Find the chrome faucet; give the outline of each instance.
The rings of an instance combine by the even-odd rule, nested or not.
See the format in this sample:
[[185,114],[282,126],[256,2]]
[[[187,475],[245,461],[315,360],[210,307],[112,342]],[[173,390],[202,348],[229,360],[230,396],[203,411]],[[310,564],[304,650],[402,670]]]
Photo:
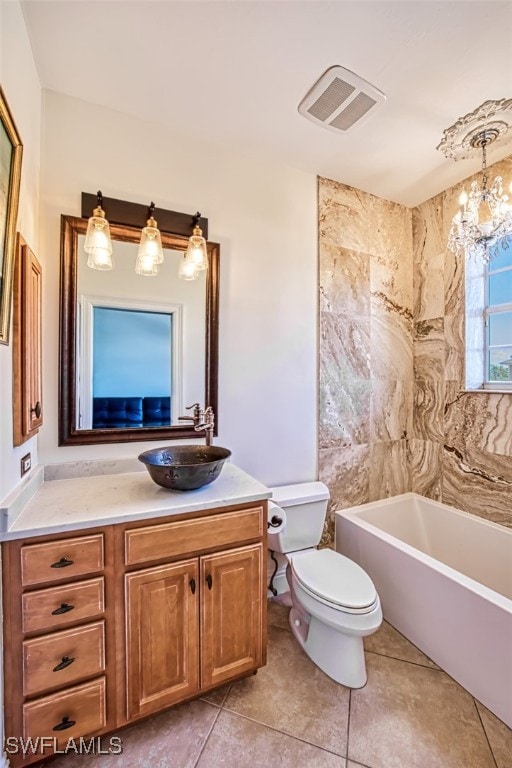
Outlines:
[[178,420],[183,421],[189,421],[193,422],[195,432],[205,431],[206,445],[208,446],[212,445],[213,439],[213,434],[215,422],[213,409],[210,405],[206,409],[202,409],[198,403],[194,403],[193,405],[185,407],[187,411],[193,409],[193,416],[182,416],[178,417]]
[[194,430],[197,432],[205,430],[206,445],[211,446],[213,442],[214,420],[214,413],[212,407],[208,406],[204,411],[201,411],[202,418],[200,422],[194,425]]

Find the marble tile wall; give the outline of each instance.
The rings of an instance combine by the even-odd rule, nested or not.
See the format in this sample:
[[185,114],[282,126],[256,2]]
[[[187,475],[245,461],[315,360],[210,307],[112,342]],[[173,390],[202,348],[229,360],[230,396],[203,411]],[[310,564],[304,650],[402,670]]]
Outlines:
[[[412,438],[409,442],[409,467],[412,490],[512,528],[512,393],[465,392],[465,349],[464,338],[465,298],[464,263],[446,249],[448,232],[462,186],[469,187],[469,179],[413,209],[413,275],[414,307],[413,328],[414,389]],[[497,174],[512,180],[512,156],[488,168],[490,180]]]
[[412,212],[405,207],[321,177],[319,183],[320,394],[319,419],[319,478],[330,487],[331,497],[328,527],[324,541],[328,543],[332,534],[334,510],[405,492],[410,489],[407,441],[412,431],[414,367],[413,332]]
[[[331,490],[330,513],[324,543],[331,541],[333,511],[411,490],[512,528],[512,393],[465,392],[464,327],[464,263],[446,249],[448,232],[462,184],[454,186],[412,210],[322,177],[318,180],[320,328],[319,476]],[[512,179],[512,156],[490,167],[490,174]]]

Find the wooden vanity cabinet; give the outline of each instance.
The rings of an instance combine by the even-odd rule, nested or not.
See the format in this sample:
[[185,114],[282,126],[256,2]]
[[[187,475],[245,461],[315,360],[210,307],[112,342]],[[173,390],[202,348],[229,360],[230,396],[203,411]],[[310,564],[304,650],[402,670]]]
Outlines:
[[266,608],[263,559],[266,522],[262,505],[179,522],[175,521],[124,529],[125,560],[128,568],[153,560],[172,559],[172,563],[126,571],[125,578],[127,712],[128,720],[154,712],[255,670],[265,662]]
[[[115,597],[113,531],[108,527],[72,534],[6,542],[2,544],[4,622],[4,704],[6,737],[7,755],[13,768],[29,764],[63,747],[69,740],[92,734],[103,734],[116,726],[115,697],[116,685],[115,648],[115,622],[109,617],[109,607],[114,605]],[[24,756],[15,747],[30,737],[56,739],[42,752],[39,746]]]
[[[266,663],[266,585],[264,563],[266,548],[266,501],[231,508],[106,527],[3,544],[5,727],[6,737],[57,736],[59,748],[72,738],[99,736],[257,670]],[[27,765],[44,756],[40,753],[22,758],[8,753],[13,768]]]

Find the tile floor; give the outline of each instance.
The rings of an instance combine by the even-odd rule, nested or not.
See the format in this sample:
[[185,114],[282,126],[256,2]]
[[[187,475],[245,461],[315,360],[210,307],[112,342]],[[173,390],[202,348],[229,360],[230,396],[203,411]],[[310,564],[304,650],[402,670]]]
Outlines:
[[269,605],[269,663],[255,675],[214,692],[203,699],[184,704],[121,732],[124,753],[120,756],[68,756],[46,761],[48,768],[193,768],[400,768],[512,768],[512,731],[508,728],[387,623],[365,643],[369,680],[363,689],[350,691],[329,679],[304,654],[294,639],[287,623],[287,609],[273,601]]

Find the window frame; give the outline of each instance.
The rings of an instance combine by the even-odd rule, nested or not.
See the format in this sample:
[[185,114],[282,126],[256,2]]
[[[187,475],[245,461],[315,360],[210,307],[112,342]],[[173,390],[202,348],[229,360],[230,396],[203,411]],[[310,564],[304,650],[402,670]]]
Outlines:
[[490,380],[490,350],[498,348],[502,346],[510,347],[512,345],[490,345],[490,324],[489,320],[492,315],[498,315],[507,312],[512,312],[512,301],[501,304],[494,305],[490,305],[490,280],[491,276],[507,272],[512,272],[512,264],[495,270],[492,269],[492,260],[485,268],[484,278],[485,280],[485,300],[483,316],[484,328],[484,376],[483,389],[490,390],[512,391],[512,381],[503,380]]
[[94,311],[97,308],[116,309],[132,311],[153,312],[160,314],[167,314],[171,316],[171,378],[170,382],[171,402],[171,415],[170,426],[178,422],[178,417],[183,411],[183,305],[179,303],[165,303],[142,299],[124,298],[81,294],[78,301],[77,314],[79,329],[77,336],[80,340],[76,353],[77,377],[76,401],[77,405],[77,429],[92,429],[93,377],[93,341]]

